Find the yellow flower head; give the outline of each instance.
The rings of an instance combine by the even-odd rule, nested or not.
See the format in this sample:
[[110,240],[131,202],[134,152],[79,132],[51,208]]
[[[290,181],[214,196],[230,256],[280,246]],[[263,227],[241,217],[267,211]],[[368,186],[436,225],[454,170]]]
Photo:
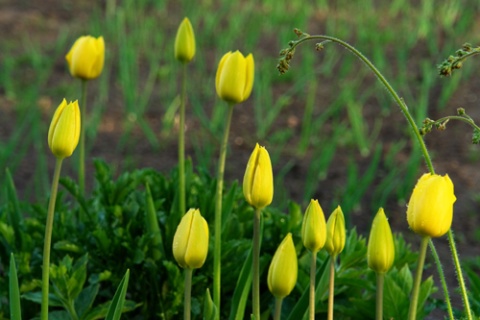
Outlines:
[[103,37],[95,38],[91,36],[82,36],[77,39],[70,50],[65,57],[68,64],[71,75],[74,77],[80,78],[84,80],[96,79],[102,72],[104,64],[105,46]]
[[414,189],[409,202],[407,210],[407,221],[410,227],[414,232],[423,236],[435,237],[439,237],[443,235],[450,229],[453,217],[453,205],[456,200],[454,193],[454,186],[448,175],[443,176],[426,173],[418,181]]
[[173,241],[173,251],[174,257],[178,264],[183,268],[193,269],[202,267],[206,259],[208,251],[209,230],[207,222],[201,215],[199,209],[190,209],[183,217],[178,226]]
[[312,199],[309,205],[306,210],[303,220],[302,227],[302,239],[304,246],[312,252],[315,253],[322,249],[325,244],[327,231],[326,228],[326,223],[324,213],[320,205],[317,200]]
[[224,100],[231,103],[239,103],[245,101],[250,95],[253,87],[254,79],[254,62],[253,55],[249,54],[246,58],[238,51],[226,53],[222,58],[219,63],[216,75],[216,90],[219,97]]
[[194,58],[196,48],[195,37],[193,29],[189,19],[185,17],[178,28],[175,40],[174,51],[175,59],[176,59],[184,63],[190,62]]
[[253,206],[259,209],[268,205],[272,202],[274,190],[273,181],[273,174],[272,167],[268,151],[257,143],[249,159],[243,181],[243,191],[246,201]]
[[377,213],[373,221],[369,237],[367,255],[368,266],[377,273],[384,273],[388,271],[393,264],[395,256],[395,249],[393,237],[389,223],[382,207],[380,208]]
[[336,256],[342,252],[344,248],[346,239],[345,221],[343,213],[339,205],[330,216],[327,222],[327,236],[325,246],[325,248],[331,256]]
[[268,271],[268,278],[267,280],[269,289],[274,296],[278,298],[283,298],[289,295],[295,286],[297,280],[298,266],[297,256],[291,233],[288,233],[277,249],[274,255]]
[[48,145],[54,155],[58,158],[62,159],[71,156],[79,142],[81,122],[79,106],[77,101],[71,102],[68,105],[65,99],[64,99],[55,112],[48,131]]

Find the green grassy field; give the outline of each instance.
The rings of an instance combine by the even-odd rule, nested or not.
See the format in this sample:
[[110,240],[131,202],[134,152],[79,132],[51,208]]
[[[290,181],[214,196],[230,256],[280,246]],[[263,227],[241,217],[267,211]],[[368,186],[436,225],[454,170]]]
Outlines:
[[[251,1],[208,0],[198,1],[122,1],[108,0],[104,3],[49,1],[44,5],[5,0],[0,10],[0,27],[8,31],[1,36],[0,65],[0,187],[9,184],[5,168],[10,170],[21,200],[46,204],[53,164],[46,137],[51,116],[62,98],[80,99],[80,84],[69,75],[64,56],[76,38],[82,34],[103,35],[106,43],[105,67],[101,77],[89,83],[87,130],[87,188],[94,191],[92,158],[104,159],[113,169],[114,175],[147,167],[169,173],[177,164],[177,148],[180,66],[173,57],[173,41],[178,24],[186,15],[191,20],[197,40],[197,55],[188,68],[188,89],[186,135],[187,157],[191,158],[195,172],[214,174],[227,108],[215,94],[215,73],[219,59],[226,51],[238,50],[255,56],[255,82],[252,95],[248,101],[235,107],[226,170],[228,185],[242,178],[248,157],[256,142],[267,147],[273,162],[275,177],[274,208],[288,212],[291,199],[305,206],[311,198],[318,198],[327,213],[341,203],[349,227],[357,227],[364,235],[378,207],[390,208],[390,221],[398,230],[408,232],[405,216],[405,204],[418,177],[427,170],[419,149],[414,142],[401,112],[385,89],[360,61],[341,47],[329,43],[318,53],[313,43],[298,50],[287,74],[281,75],[276,69],[280,50],[295,38],[294,28],[313,34],[331,35],[353,44],[373,62],[397,90],[408,106],[419,127],[427,116],[434,119],[453,114],[457,107],[464,107],[473,118],[479,118],[477,93],[480,83],[476,75],[480,62],[473,59],[451,77],[440,78],[436,66],[467,42],[478,45],[480,4],[477,0],[445,1],[422,1],[394,0],[389,3],[376,1]],[[471,128],[452,121],[445,132],[432,132],[426,137],[437,171],[450,174],[455,184],[458,200],[453,228],[458,234],[459,247],[468,258],[478,255],[470,246],[480,241],[478,177],[479,147],[470,143]],[[76,177],[76,155],[65,167],[65,175]],[[8,193],[1,191],[0,203],[8,203]]]

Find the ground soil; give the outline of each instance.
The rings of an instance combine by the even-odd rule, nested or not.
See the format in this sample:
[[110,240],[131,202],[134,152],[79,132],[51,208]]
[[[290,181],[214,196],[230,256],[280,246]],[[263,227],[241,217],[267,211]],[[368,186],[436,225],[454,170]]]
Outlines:
[[[478,166],[480,147],[470,145],[471,129],[462,124],[451,122],[445,132],[433,132],[426,137],[427,145],[434,155],[434,161],[437,172],[449,174],[454,182],[457,199],[453,228],[456,234],[458,249],[463,258],[479,256],[480,226],[478,211],[480,213],[479,189],[480,173]],[[85,21],[89,15],[88,1],[79,1],[74,6],[68,1],[55,0],[29,2],[25,1],[0,0],[0,29],[9,42],[16,38],[21,39],[27,34],[32,41],[46,44],[55,42],[58,29],[73,21]],[[119,98],[113,96],[110,100],[100,125],[97,137],[91,151],[92,156],[102,158],[120,168],[127,153],[137,155],[132,162],[138,167],[152,167],[166,172],[175,166],[177,162],[175,131],[170,137],[162,141],[161,153],[152,149],[139,130],[134,130],[131,136],[136,137],[135,144],[120,152],[115,148],[118,144],[124,116]],[[244,167],[251,150],[250,140],[255,139],[247,136],[249,131],[247,124],[253,123],[251,113],[252,99],[236,112],[231,131],[229,157],[227,162],[226,177],[229,181],[242,178]],[[480,80],[476,78],[464,84],[455,93],[446,109],[439,111],[435,109],[434,103],[439,94],[439,88],[433,88],[431,95],[432,104],[429,108],[430,117],[435,119],[445,115],[446,110],[455,110],[456,107],[469,106],[468,111],[472,118],[480,120],[479,96]],[[293,162],[293,168],[284,176],[284,184],[293,200],[301,201],[303,182],[312,155],[308,154],[304,158],[287,153],[278,166],[282,167],[288,161]],[[319,188],[316,195],[320,200],[329,201],[332,196],[334,187],[345,182],[345,149],[339,149],[334,161],[336,165],[331,168],[322,184],[329,188]],[[0,87],[0,139],[5,142],[15,129],[12,119],[15,115],[15,102],[5,96],[5,91]],[[392,201],[389,205],[389,210],[401,213],[391,218],[392,228],[404,232],[415,249],[420,241],[409,231],[404,218],[405,202]],[[454,270],[450,267],[450,257],[447,241],[443,238],[435,241],[441,258],[445,263],[447,276],[452,290],[456,285]],[[33,171],[30,159],[20,165],[15,173],[15,181],[20,191],[31,183]],[[370,221],[361,214],[361,208],[369,207],[366,199],[352,215],[352,222],[364,235],[368,232]],[[293,105],[284,111],[285,125],[295,128],[301,125],[302,114],[297,111],[297,106]],[[55,106],[50,97],[44,96],[38,102],[38,106],[45,109],[45,121],[49,122],[50,112]],[[395,141],[406,133],[401,130],[384,128],[382,134],[387,141]],[[65,68],[62,57],[58,57],[58,61],[54,70],[59,73],[59,78],[64,79]],[[378,107],[372,102],[365,110],[367,122],[374,120],[367,115],[375,114]],[[148,116],[153,127],[158,124],[158,119],[162,116],[159,112],[149,111]],[[404,122],[401,112],[392,112],[389,116],[390,123]],[[187,136],[195,133],[195,127],[199,125],[193,120],[187,120]],[[358,163],[366,168],[370,158],[358,155]],[[409,155],[407,149],[397,156],[407,162]],[[187,141],[187,154],[194,155],[193,144]],[[462,308],[459,299],[455,297],[455,307]],[[187,119],[192,119],[193,115],[187,113]],[[478,66],[479,62],[471,64]]]

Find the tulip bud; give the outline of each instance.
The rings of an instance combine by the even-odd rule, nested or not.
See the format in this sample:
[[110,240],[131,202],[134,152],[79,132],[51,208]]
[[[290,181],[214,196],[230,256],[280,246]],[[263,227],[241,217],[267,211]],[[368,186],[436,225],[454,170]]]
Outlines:
[[249,54],[246,58],[238,51],[233,52],[235,53],[230,52],[226,53],[222,58],[219,63],[216,75],[216,90],[219,97],[224,100],[233,103],[239,103],[245,101],[250,95],[253,87],[254,77],[254,62],[253,55]]
[[199,209],[190,209],[183,217],[178,226],[173,241],[173,251],[174,257],[178,264],[183,268],[193,269],[202,267],[206,259],[208,251],[208,246],[209,234],[208,225],[205,219],[201,215]]
[[185,17],[178,28],[175,40],[174,51],[175,58],[183,63],[187,63],[191,61],[194,57],[196,48],[195,45],[195,37],[193,29],[189,19]]
[[274,255],[268,271],[268,278],[267,280],[269,289],[276,298],[283,298],[290,294],[295,286],[297,279],[298,266],[296,250],[295,249],[291,233],[288,233],[277,249]]
[[409,202],[407,210],[407,220],[410,227],[414,232],[423,236],[435,237],[439,237],[443,235],[450,229],[453,217],[453,205],[456,200],[454,193],[454,186],[448,175],[443,176],[427,173],[422,176],[418,181],[414,189]]
[[55,112],[48,131],[48,145],[54,155],[58,158],[62,159],[71,156],[79,142],[81,122],[79,106],[77,101],[71,102],[68,105],[65,99],[64,99]]
[[65,57],[67,61],[71,75],[74,77],[80,78],[84,80],[96,79],[102,72],[104,64],[105,46],[103,37],[95,38],[91,36],[82,36],[77,39],[68,53]]
[[302,239],[304,246],[312,252],[316,253],[325,246],[327,232],[326,227],[326,223],[323,211],[320,205],[317,200],[312,199],[309,205],[306,210],[303,220],[302,227]]
[[325,248],[331,256],[336,256],[343,251],[345,245],[346,237],[345,222],[343,213],[339,205],[330,216],[327,222],[327,236],[325,246]]
[[373,221],[369,237],[367,255],[368,267],[378,273],[385,273],[390,269],[393,264],[395,255],[395,249],[394,242],[390,226],[384,212],[383,208],[380,208],[377,213]]
[[274,192],[272,167],[268,151],[257,143],[249,159],[245,173],[243,183],[243,191],[246,201],[251,205],[258,209],[262,208],[268,205],[272,202]]

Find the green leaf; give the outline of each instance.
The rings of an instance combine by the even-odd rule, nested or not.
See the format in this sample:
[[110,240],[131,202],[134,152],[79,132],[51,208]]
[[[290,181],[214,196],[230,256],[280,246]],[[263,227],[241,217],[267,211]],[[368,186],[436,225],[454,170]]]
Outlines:
[[[42,303],[42,292],[29,292],[22,294],[22,298],[26,300],[27,300],[40,304]],[[61,300],[55,295],[50,293],[49,296],[49,300],[48,305],[51,307],[60,307],[64,306]]]
[[217,308],[212,299],[208,288],[207,287],[204,300],[204,304],[203,319],[206,320],[214,320]]
[[130,272],[128,268],[118,287],[108,311],[106,318],[106,320],[118,320],[121,316],[127,290]]
[[89,286],[82,290],[81,292],[75,301],[75,310],[76,310],[79,317],[82,318],[92,306],[95,299],[98,293],[100,287],[98,283]]
[[237,282],[233,296],[231,307],[230,318],[231,320],[233,319],[237,320],[244,319],[245,308],[247,300],[248,299],[252,283],[252,262],[253,256],[252,250],[250,250],[248,256],[243,265]]
[[153,238],[151,242],[151,252],[153,260],[158,261],[161,257],[165,257],[165,251],[163,243],[161,231],[159,226],[153,199],[150,188],[148,182],[146,185],[145,199],[146,227],[147,232],[151,234]]
[[10,258],[9,284],[9,296],[10,310],[11,320],[21,320],[21,310],[20,295],[18,281],[17,272],[13,253],[11,253]]

